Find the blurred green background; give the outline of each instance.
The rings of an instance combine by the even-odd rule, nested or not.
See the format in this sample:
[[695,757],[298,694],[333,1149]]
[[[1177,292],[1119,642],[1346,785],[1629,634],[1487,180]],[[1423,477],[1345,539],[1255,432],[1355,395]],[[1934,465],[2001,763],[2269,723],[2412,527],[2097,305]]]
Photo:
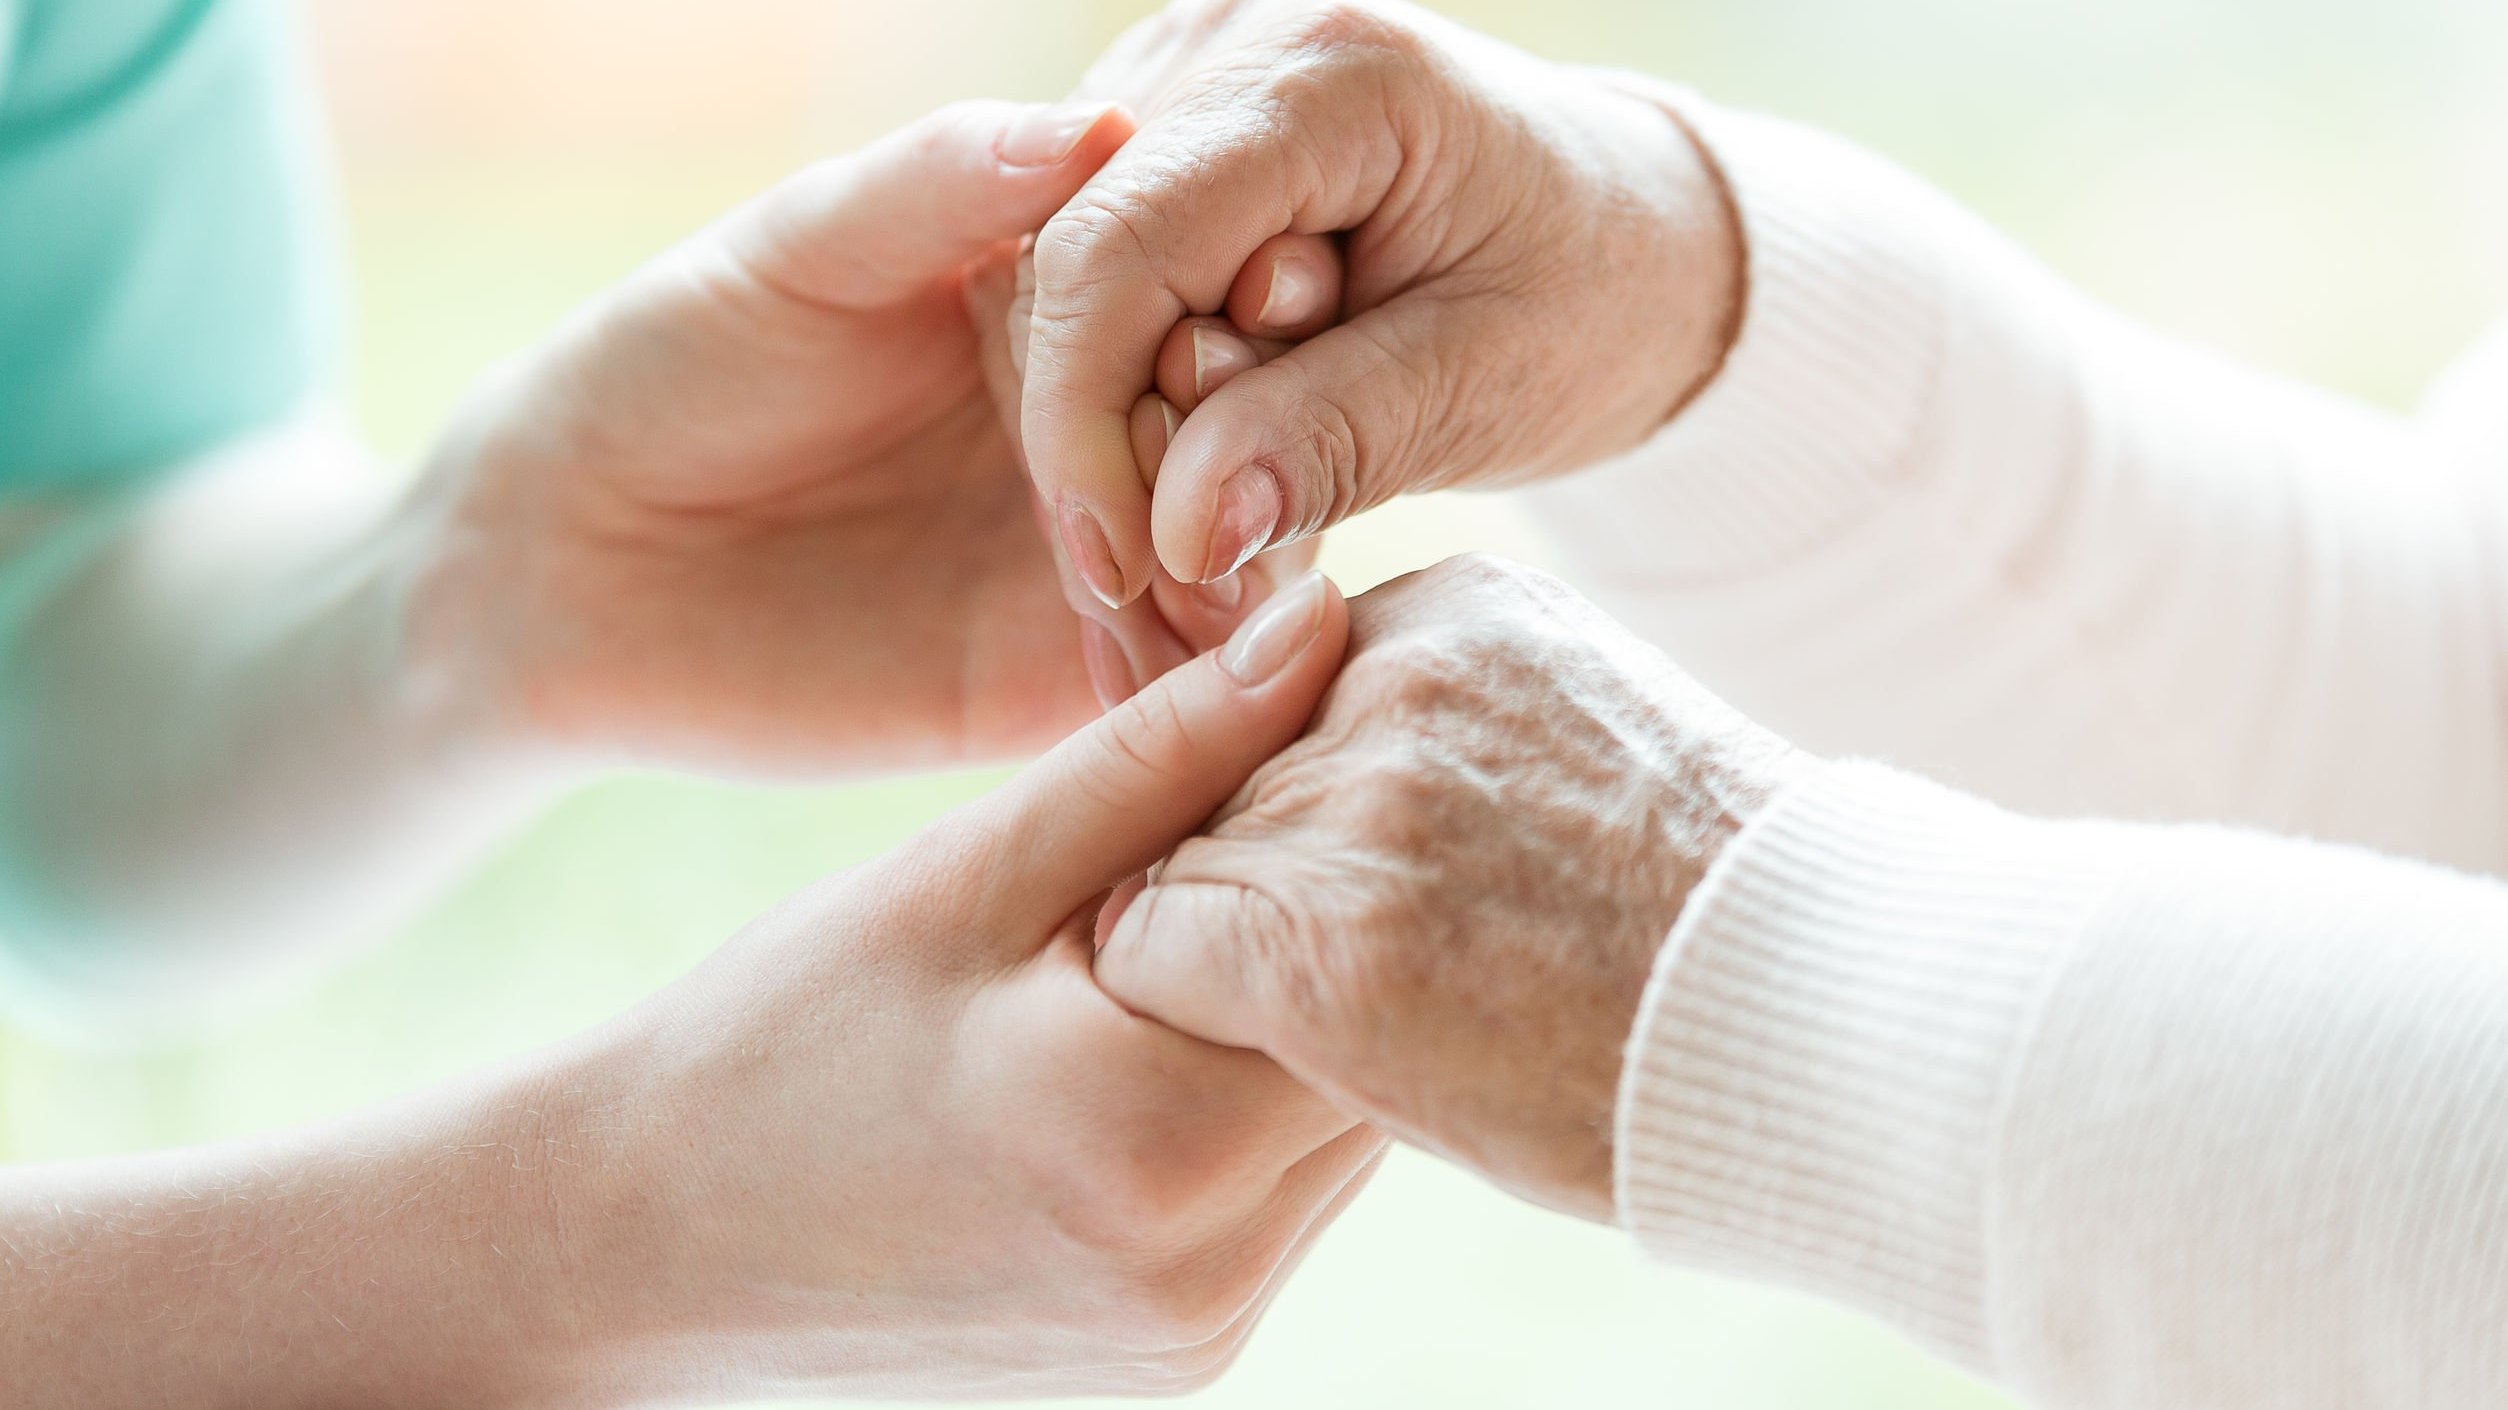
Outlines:
[[[1905,0],[1480,0],[1449,12],[1555,58],[1638,67],[1846,132],[1931,176],[2106,299],[2242,355],[2402,405],[2508,294],[2508,186],[2495,180],[2508,123],[2508,6],[2435,0]],[[957,96],[1053,96],[1143,4],[1058,0],[713,0],[310,0],[308,52],[331,111],[360,318],[345,389],[376,444],[406,461],[473,375],[633,264],[784,171]],[[871,855],[991,780],[957,777],[808,792],[754,792],[673,780],[619,780],[572,798],[437,904],[295,991],[146,1049],[90,1050],[0,1032],[0,1159],[71,1156],[203,1140],[319,1116],[432,1081],[593,1022],[668,980],[768,902],[810,877]],[[1868,1326],[1794,1298],[1641,1267],[1617,1236],[1518,1207],[1425,1159],[1399,1157],[1324,1245],[1210,1406],[1965,1407],[2001,1402]],[[1340,535],[1326,562],[1353,589],[1468,546],[1539,556],[1502,501],[1451,499],[1395,507]]]

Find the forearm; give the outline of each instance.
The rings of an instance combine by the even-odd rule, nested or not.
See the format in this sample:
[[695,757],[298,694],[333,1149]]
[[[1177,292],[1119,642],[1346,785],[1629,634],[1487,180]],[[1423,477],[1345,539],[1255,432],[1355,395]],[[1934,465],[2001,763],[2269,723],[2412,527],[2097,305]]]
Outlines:
[[1855,765],[1791,788],[1720,857],[1661,957],[1628,1054],[1619,1122],[1620,1217],[1658,1255],[1806,1288],[1861,1308],[2047,1407],[2495,1405],[2508,1390],[2508,1359],[2496,1335],[2499,1278],[2508,1258],[2508,969],[2508,887],[2355,851],[2210,829],[2026,821],[1902,776]]
[[426,507],[405,500],[342,439],[302,429],[229,450],[118,515],[78,563],[34,588],[6,642],[9,947],[38,978],[70,990],[175,991],[358,928],[419,894],[542,792],[554,776],[509,749],[456,664],[412,649],[409,597],[432,549]]
[[610,1356],[609,1329],[590,1316],[603,1243],[590,1235],[605,1203],[604,1124],[582,1084],[554,1079],[564,1066],[539,1059],[455,1087],[299,1131],[232,1144],[114,1159],[0,1168],[0,1357],[12,1405],[38,1410],[99,1410],[171,1404],[262,1410],[363,1404],[478,1407],[587,1404]]
[[2217,817],[2488,867],[2508,858],[2498,783],[2508,744],[2492,706],[2503,660],[2490,625],[2492,515],[2475,475],[2453,475],[2437,443],[2403,420],[2192,350],[2095,307],[1976,220],[1901,171],[1814,133],[1689,103],[1730,177],[1749,240],[1749,288],[1741,335],[1716,385],[1640,453],[1534,496],[1598,595],[1752,715],[1823,752],[1875,752],[2019,806],[2146,818]]

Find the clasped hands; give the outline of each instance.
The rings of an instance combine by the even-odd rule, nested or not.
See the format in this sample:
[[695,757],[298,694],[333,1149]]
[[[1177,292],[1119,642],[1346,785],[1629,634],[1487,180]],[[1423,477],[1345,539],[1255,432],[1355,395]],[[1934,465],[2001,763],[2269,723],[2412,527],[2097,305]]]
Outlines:
[[1791,755],[1556,582],[1493,559],[1456,559],[1347,602],[1304,567],[1317,531],[1400,493],[1559,474],[1641,442],[1714,374],[1739,304],[1739,235],[1707,163],[1667,108],[1393,5],[1183,4],[1126,35],[1065,105],[963,104],[797,176],[663,258],[481,389],[416,492],[406,652],[459,708],[454,735],[565,758],[659,761],[781,777],[940,765],[1053,748],[1013,781],[892,854],[794,898],[640,1009],[556,1057],[545,1112],[578,1116],[592,1157],[548,1173],[581,1275],[563,1334],[652,1365],[695,1343],[769,1387],[926,1394],[1167,1389],[1222,1368],[1306,1245],[1356,1190],[1387,1132],[1465,1162],[1532,1199],[1596,1219],[1611,1214],[1609,1126],[1621,1048],[1654,957],[1716,848],[1787,779]]

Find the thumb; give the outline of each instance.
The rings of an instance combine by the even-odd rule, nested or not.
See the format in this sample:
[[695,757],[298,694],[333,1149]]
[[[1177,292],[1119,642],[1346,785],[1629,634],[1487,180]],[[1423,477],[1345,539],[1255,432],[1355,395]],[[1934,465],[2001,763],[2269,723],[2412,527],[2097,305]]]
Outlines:
[[1412,326],[1436,320],[1414,320],[1398,303],[1374,309],[1236,377],[1194,408],[1169,445],[1153,489],[1152,536],[1160,560],[1182,582],[1206,582],[1225,577],[1259,552],[1307,537],[1376,504],[1476,468],[1458,461],[1457,429],[1479,409],[1457,405],[1434,348]]
[[1260,766],[1302,733],[1343,657],[1348,631],[1347,605],[1325,577],[1311,574],[1281,591],[1241,624],[1226,645],[1167,674],[1050,752],[995,794],[984,824],[1012,855],[1010,887],[1021,903],[1062,917],[1161,859],[1231,797]]
[[1039,227],[1060,208],[1131,134],[1134,124],[1121,107],[1100,101],[1039,105],[983,100],[948,105],[858,151],[811,166],[765,194],[733,218],[727,236],[736,252],[774,288],[837,307],[869,307],[893,300],[990,252],[993,246]]
[[1246,884],[1170,877],[1137,892],[1104,931],[1092,970],[1100,987],[1126,1009],[1209,1043],[1249,1049],[1270,1049],[1266,1016],[1276,1011],[1273,992],[1258,964],[1285,949],[1287,913],[1261,889]]

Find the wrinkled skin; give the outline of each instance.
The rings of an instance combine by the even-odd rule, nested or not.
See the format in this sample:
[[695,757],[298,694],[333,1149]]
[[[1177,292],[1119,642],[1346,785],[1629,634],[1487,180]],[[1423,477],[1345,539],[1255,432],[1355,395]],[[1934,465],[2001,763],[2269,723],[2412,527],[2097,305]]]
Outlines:
[[[1121,590],[1134,594],[1163,571],[1193,583],[1401,494],[1450,486],[1513,483],[1586,465],[1636,445],[1698,391],[1721,361],[1738,317],[1742,261],[1739,228],[1719,180],[1682,125],[1659,103],[1581,69],[1549,64],[1403,4],[1200,0],[1175,6],[1126,35],[1091,73],[1092,91],[1123,97],[1143,127],[1040,232],[1022,427],[1031,469],[1047,503],[1083,507],[1107,542]],[[1348,262],[1338,321],[1207,398],[1185,419],[1153,476],[1138,474],[1127,431],[1136,399],[1158,386],[1178,319],[1246,308],[1239,272],[1268,241],[1336,236]]]
[[1611,1215],[1611,1119],[1623,1047],[1654,959],[1715,853],[1798,767],[1788,747],[1701,690],[1661,656],[1552,579],[1502,561],[1468,556],[1394,581],[1356,601],[1351,657],[1308,735],[1267,764],[1198,837],[1184,844],[1115,923],[1097,960],[1100,982],[1128,1005],[1211,1041],[1261,1049],[1332,1100],[1389,1132],[1469,1165],[1516,1194],[1594,1219]]
[[1174,1392],[1210,1381],[1232,1360],[1305,1249],[1356,1192],[1383,1142],[1256,1054],[1212,1045],[1127,1012],[1093,982],[1091,931],[1102,896],[1166,852],[1304,724],[1342,655],[1347,613],[1320,579],[1283,593],[1282,608],[1303,610],[1298,653],[1265,682],[1234,683],[1210,655],[1189,663],[892,854],[798,894],[734,939],[690,976],[588,1041],[543,1106],[550,1126],[587,1132],[550,1163],[585,1303],[575,1334],[594,1338],[596,1364],[717,1378],[718,1393],[941,1397]]

